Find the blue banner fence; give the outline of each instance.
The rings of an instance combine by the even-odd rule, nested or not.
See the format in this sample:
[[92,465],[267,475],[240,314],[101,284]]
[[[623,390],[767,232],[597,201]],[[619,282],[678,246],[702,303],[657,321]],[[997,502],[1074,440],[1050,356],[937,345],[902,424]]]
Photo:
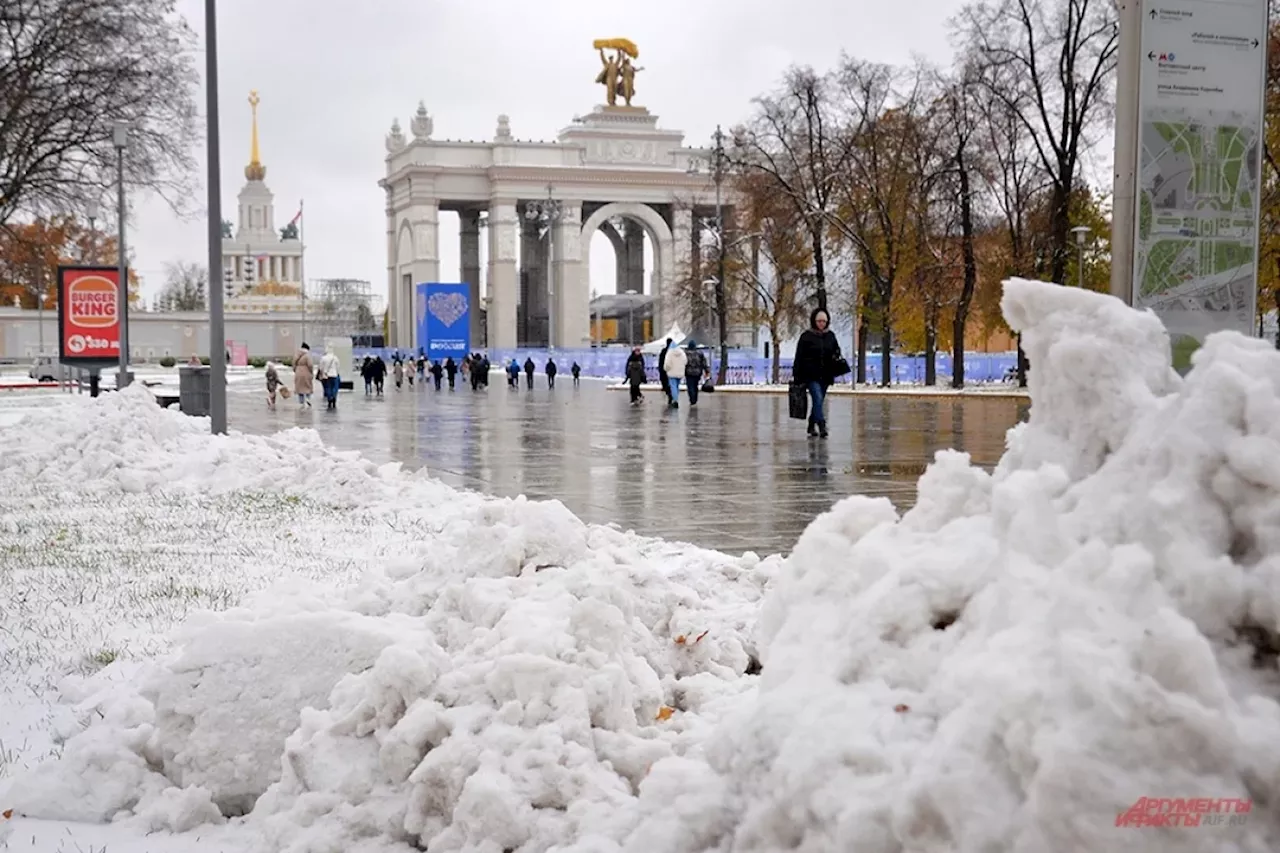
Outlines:
[[[568,377],[572,363],[578,363],[586,377],[621,379],[630,350],[623,348],[586,348],[582,349],[557,349],[553,355],[561,376]],[[975,353],[964,356],[966,384],[998,383],[1009,381],[1016,366],[1016,353]],[[728,385],[771,384],[772,360],[739,351],[730,351],[726,381]],[[546,348],[522,348],[511,350],[485,350],[495,370],[502,370],[513,357],[522,367],[527,358],[533,358],[538,375],[543,375],[550,353]],[[921,385],[925,377],[925,360],[923,356],[894,355],[891,360],[892,384]],[[357,363],[367,355],[378,355],[390,364],[398,356],[405,359],[417,356],[417,351],[392,348],[357,348],[352,351]],[[951,355],[939,353],[935,360],[938,384],[949,383],[952,373]],[[866,383],[879,384],[881,377],[881,362],[879,353],[868,353]],[[657,381],[657,355],[646,354],[646,371],[650,381]],[[784,384],[791,379],[791,359],[781,359],[779,381]],[[719,360],[708,355],[714,378]],[[840,378],[839,384],[850,384],[853,374]]]

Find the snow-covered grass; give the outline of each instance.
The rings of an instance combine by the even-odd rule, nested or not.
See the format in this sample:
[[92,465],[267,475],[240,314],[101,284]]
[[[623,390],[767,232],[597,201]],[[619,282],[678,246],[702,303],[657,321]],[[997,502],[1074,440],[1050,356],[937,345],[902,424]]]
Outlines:
[[[1263,342],[1228,334],[1210,338],[1185,380],[1169,368],[1167,335],[1155,319],[1098,294],[1013,280],[1003,306],[1031,356],[1033,409],[993,474],[947,450],[921,478],[916,506],[900,517],[887,500],[848,497],[810,525],[788,558],[734,558],[582,524],[559,505],[483,498],[324,448],[311,432],[209,438],[203,423],[158,410],[139,390],[31,413],[0,436],[15,452],[0,457],[0,543],[19,557],[0,566],[3,683],[19,687],[0,712],[2,738],[16,772],[0,799],[21,813],[12,829],[51,851],[67,831],[92,840],[90,821],[113,822],[94,843],[143,850],[265,849],[292,853],[732,851],[1274,851],[1280,838],[1280,356]],[[1144,797],[1252,801],[1244,823],[1119,827],[1116,817]],[[25,739],[15,748],[9,713],[27,714]]]

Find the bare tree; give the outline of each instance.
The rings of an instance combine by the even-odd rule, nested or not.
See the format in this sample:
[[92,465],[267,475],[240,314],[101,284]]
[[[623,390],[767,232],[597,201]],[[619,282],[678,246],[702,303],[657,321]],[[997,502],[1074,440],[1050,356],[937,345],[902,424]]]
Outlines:
[[[1041,276],[1046,252],[1036,252],[1037,241],[1032,226],[1033,214],[1051,183],[1034,149],[1034,144],[1025,132],[1019,101],[1013,98],[1026,99],[1031,95],[1018,87],[1012,78],[1016,72],[1010,67],[993,66],[979,61],[970,65],[971,72],[978,75],[973,95],[979,121],[978,133],[986,155],[980,165],[987,194],[1004,225],[1005,247],[1002,275],[1032,277]],[[1017,369],[1019,386],[1025,387],[1027,366],[1019,334]]]
[[157,191],[178,209],[186,197],[193,164],[190,151],[197,138],[193,97],[198,80],[193,61],[193,36],[169,0],[0,0],[0,227],[18,213],[34,216],[82,211],[115,183],[116,155],[113,145],[113,122],[124,121],[130,125],[125,182]]
[[963,274],[961,288],[956,296],[952,324],[952,387],[961,388],[965,385],[964,360],[968,320],[977,285],[975,189],[975,178],[982,158],[978,150],[979,118],[976,76],[970,66],[961,66],[958,76],[944,83],[940,107],[941,126],[940,142],[947,150],[949,163],[946,200],[959,231],[961,261]]
[[206,311],[206,300],[209,281],[206,268],[198,264],[180,261],[166,264],[165,269],[166,282],[156,303],[163,309],[167,311]]
[[[828,219],[828,225],[857,249],[864,283],[861,299],[864,319],[869,315],[881,333],[881,384],[887,386],[891,381],[892,322],[895,288],[916,247],[912,233],[918,176],[913,152],[924,145],[927,132],[918,115],[927,90],[928,72],[922,65],[906,70],[844,57],[838,73],[842,117],[841,132],[847,139],[850,155],[847,168],[836,175],[838,205]],[[859,334],[858,371],[865,370],[865,334]]]
[[1118,22],[1114,0],[982,0],[963,9],[957,24],[966,49],[997,73],[981,75],[991,94],[1005,105],[1025,133],[1051,186],[1048,275],[1054,282],[1062,282],[1070,256],[1070,202],[1083,156],[1108,103],[1118,48]]
[[806,67],[792,67],[787,73],[780,89],[774,94],[756,99],[756,114],[747,125],[735,130],[732,157],[743,171],[767,174],[782,196],[793,205],[812,248],[814,291],[818,308],[828,310],[828,296],[825,243],[830,221],[837,212],[837,177],[849,167],[852,153],[848,137],[832,127],[831,81]]
[[[806,304],[815,287],[812,272],[812,245],[804,227],[804,219],[766,173],[743,175],[735,184],[736,194],[742,204],[741,212],[744,228],[750,233],[738,243],[739,253],[750,256],[737,259],[734,265],[741,288],[746,315],[755,323],[768,329],[771,343],[771,382],[778,383],[780,373],[780,346],[783,338],[802,329],[808,312]],[[765,270],[760,270],[760,261],[764,262]]]

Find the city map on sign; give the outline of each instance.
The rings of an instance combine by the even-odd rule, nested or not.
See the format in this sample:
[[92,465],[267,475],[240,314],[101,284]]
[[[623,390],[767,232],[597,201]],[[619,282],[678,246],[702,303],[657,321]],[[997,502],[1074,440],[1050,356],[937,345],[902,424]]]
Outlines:
[[1248,329],[1252,309],[1258,180],[1256,116],[1241,112],[1165,108],[1149,110],[1142,120],[1140,134],[1142,172],[1139,181],[1137,284],[1140,303],[1159,312],[1237,314]]
[[1171,334],[1176,358],[1215,331],[1230,329],[1249,334],[1255,325],[1263,82],[1265,74],[1266,0],[1143,0],[1140,59],[1133,289],[1134,305],[1154,310]]

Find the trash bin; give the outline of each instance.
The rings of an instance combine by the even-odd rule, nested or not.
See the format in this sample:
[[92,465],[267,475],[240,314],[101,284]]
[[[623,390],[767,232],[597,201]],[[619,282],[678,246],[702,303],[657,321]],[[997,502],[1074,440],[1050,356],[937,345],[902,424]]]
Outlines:
[[179,405],[182,412],[191,416],[209,416],[211,407],[211,370],[209,366],[183,365],[179,370]]

